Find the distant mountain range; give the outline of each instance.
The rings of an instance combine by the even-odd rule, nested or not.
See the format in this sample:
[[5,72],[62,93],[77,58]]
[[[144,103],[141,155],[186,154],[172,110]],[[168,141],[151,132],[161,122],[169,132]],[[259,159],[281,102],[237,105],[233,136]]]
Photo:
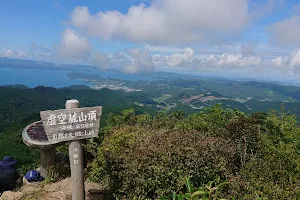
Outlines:
[[[113,69],[102,70],[94,66],[86,65],[64,64],[59,64],[41,61],[16,59],[4,57],[0,57],[0,68],[5,68],[25,70],[27,69],[32,70],[51,70],[66,71],[70,72],[70,77],[73,77],[77,73],[77,77],[80,72],[83,77],[85,73],[89,73],[91,75],[100,75],[105,77],[128,80],[143,80],[148,79],[148,80],[152,79],[159,80],[157,79],[163,80],[168,79],[182,79],[180,78],[189,79],[198,79],[200,78],[209,82],[214,81],[235,81],[244,82],[255,81],[259,81],[258,79],[250,78],[232,78],[216,77],[204,75],[200,76],[195,74],[181,74],[170,72],[159,71],[151,72],[145,72],[138,74],[125,74],[118,69],[111,68]],[[287,81],[273,81],[272,83],[288,85],[296,85],[295,81],[291,81],[285,80]],[[259,82],[265,82],[267,81],[261,80]]]
[[24,69],[30,69],[49,70],[62,70],[81,71],[92,71],[96,69],[96,67],[85,65],[77,65],[61,64],[57,64],[48,62],[32,60],[25,60],[8,58],[4,57],[0,57],[0,68],[5,68]]
[[[45,92],[50,91],[56,93],[59,91],[59,96],[65,96],[64,92],[79,92],[77,98],[82,98],[81,93],[83,91],[92,96],[88,97],[92,101],[96,101],[95,97],[100,98],[95,94],[99,91],[91,89],[91,85],[96,86],[92,88],[109,88],[115,91],[108,90],[113,97],[117,94],[119,99],[126,99],[128,105],[132,105],[140,107],[147,107],[151,110],[165,110],[169,113],[179,109],[189,113],[197,112],[207,107],[220,103],[225,107],[236,109],[246,112],[265,111],[272,109],[279,110],[283,106],[288,110],[300,117],[300,87],[284,85],[280,83],[239,80],[239,81],[220,78],[188,76],[174,73],[164,72],[145,73],[137,75],[125,75],[120,72],[113,70],[102,71],[92,66],[80,65],[57,65],[52,63],[29,60],[24,60],[5,58],[0,58],[0,68],[33,69],[38,69],[67,70],[66,75],[70,78],[75,80],[79,79],[88,85],[82,84],[78,85],[64,86],[59,90],[49,87],[40,86],[30,90],[30,94],[34,93],[33,91],[43,94]],[[26,96],[28,92],[24,92],[28,87],[21,84],[12,84],[0,88],[7,90],[18,89]],[[126,89],[127,92],[117,91]],[[5,93],[1,93],[1,96],[5,97]],[[56,81],[54,76],[52,81]],[[33,95],[38,99],[38,95]],[[28,97],[22,97],[23,99]]]

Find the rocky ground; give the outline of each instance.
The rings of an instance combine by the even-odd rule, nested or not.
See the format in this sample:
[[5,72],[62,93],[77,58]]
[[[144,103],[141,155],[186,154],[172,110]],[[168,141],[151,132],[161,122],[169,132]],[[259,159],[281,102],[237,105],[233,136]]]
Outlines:
[[[0,198],[0,200],[37,200],[41,199],[46,200],[71,200],[71,180],[72,179],[68,178],[55,183],[48,184],[41,182],[43,183],[34,183],[28,184],[22,187],[17,191],[11,192],[13,191],[8,191],[4,192]],[[104,191],[99,184],[89,182],[85,182],[86,200],[101,200],[105,199]]]

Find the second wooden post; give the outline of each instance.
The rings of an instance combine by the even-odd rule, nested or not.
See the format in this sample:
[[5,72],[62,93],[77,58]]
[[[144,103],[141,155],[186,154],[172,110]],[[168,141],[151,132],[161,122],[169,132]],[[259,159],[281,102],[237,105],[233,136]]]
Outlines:
[[[70,166],[71,170],[72,188],[72,200],[84,200],[85,198],[84,176],[83,159],[83,152],[82,143],[79,139],[74,141],[70,141],[69,144],[69,150]],[[67,110],[70,109],[78,108],[79,106],[79,101],[77,100],[67,100],[65,105]]]
[[55,152],[55,147],[51,147],[53,148],[45,149],[40,150],[40,173],[43,178],[47,178],[49,175],[48,173],[52,166],[54,166],[55,162],[55,156],[56,150]]

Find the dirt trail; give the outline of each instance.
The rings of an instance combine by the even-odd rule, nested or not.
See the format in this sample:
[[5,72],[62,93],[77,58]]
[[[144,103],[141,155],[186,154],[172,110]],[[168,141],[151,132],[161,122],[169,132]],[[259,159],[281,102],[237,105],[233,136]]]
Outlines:
[[[67,178],[56,183],[47,184],[43,183],[34,183],[23,186],[19,191],[15,192],[8,191],[4,192],[0,198],[0,200],[40,200],[38,199],[47,200],[71,200],[71,179]],[[86,196],[86,200],[104,200],[104,194],[103,190],[99,184],[88,182],[86,182],[85,185]]]

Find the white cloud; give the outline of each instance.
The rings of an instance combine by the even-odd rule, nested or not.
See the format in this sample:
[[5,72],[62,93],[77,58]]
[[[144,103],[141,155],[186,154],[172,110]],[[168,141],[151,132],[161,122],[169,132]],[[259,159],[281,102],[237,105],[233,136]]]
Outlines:
[[[57,54],[58,58],[61,58],[69,62],[75,62],[73,61],[83,64],[90,64],[95,66],[101,69],[107,69],[111,68],[111,59],[105,54],[97,50],[92,48],[92,47],[89,43],[88,39],[86,38],[76,31],[72,29],[66,28],[62,34],[62,37],[60,45],[56,48],[57,50]],[[34,50],[35,49],[41,49],[41,47],[37,45],[33,45]]]
[[[263,59],[259,56],[244,56],[240,53],[225,53],[220,56],[215,55],[211,55],[209,56],[201,62],[197,62],[196,65],[194,63],[194,67],[212,67],[217,68],[215,67],[226,68],[240,68],[251,67],[255,67],[259,65],[263,62]],[[202,64],[202,66],[196,66],[200,64]]]
[[77,28],[91,35],[105,39],[120,38],[126,39],[131,41],[151,43],[168,42],[189,42],[206,40],[212,37],[216,38],[218,33],[224,34],[238,31],[247,24],[249,20],[248,5],[248,0],[228,0],[224,1],[216,0],[184,0],[154,0],[148,8],[142,2],[140,5],[131,7],[125,15],[117,11],[113,11],[99,12],[94,15],[91,15],[87,7],[76,7],[71,14],[71,18],[70,23]]
[[[188,50],[181,54],[175,54],[168,56],[164,56],[157,54],[153,56],[153,62],[155,66],[164,67],[169,66],[167,67],[189,68],[195,70],[199,70],[219,72],[231,72],[228,70],[238,70],[246,72],[259,73],[264,73],[264,75],[269,75],[273,73],[281,72],[282,74],[295,75],[300,75],[300,48],[293,51],[287,56],[278,56],[271,59],[267,59],[263,54],[258,53],[254,51],[254,46],[247,44],[245,45],[240,45],[240,52],[229,52],[218,54],[212,54],[203,58],[196,57],[192,49]],[[261,44],[256,46],[259,49],[271,49],[272,51],[277,48],[267,47]],[[172,62],[169,60],[172,59]]]
[[271,63],[272,63],[278,66],[293,67],[300,67],[300,50],[295,50],[288,56],[280,56],[273,59],[272,59]]
[[165,67],[166,63],[166,56],[163,56],[159,54],[155,54],[152,58],[152,61],[155,66],[161,66]]
[[136,74],[141,72],[141,68],[138,67],[140,66],[134,65],[129,65],[125,66],[122,70],[124,73],[129,74]]
[[4,50],[0,50],[0,56],[2,57],[17,58],[27,58],[28,54],[26,52],[19,50],[18,51],[7,49],[2,49]]
[[227,65],[244,66],[251,66],[256,65],[260,63],[261,63],[261,58],[258,56],[244,56],[241,54],[232,54],[224,53],[220,58],[218,62],[219,65]]
[[217,58],[215,55],[211,55],[207,57],[206,60],[206,61],[213,62],[217,62],[218,59]]
[[87,39],[74,30],[72,29],[66,28],[62,34],[62,40],[57,52],[59,57],[70,60],[77,61],[87,60],[89,57],[91,52],[91,48]]
[[276,23],[272,24],[269,28],[269,32],[271,40],[276,43],[283,46],[289,46],[298,47],[300,44],[300,36],[299,38],[300,32],[300,4],[298,4],[292,9],[292,13],[290,17]]
[[293,67],[300,67],[300,50],[296,50],[292,52],[290,58],[290,65]]
[[286,56],[284,57],[277,57],[271,60],[271,64],[275,65],[276,66],[288,65],[288,59],[290,59]]
[[160,45],[150,45],[148,44],[144,46],[144,48],[152,52],[168,53],[178,53],[183,51],[183,49],[175,46],[173,45],[174,46]]
[[129,65],[132,63],[130,57],[127,55],[121,52],[119,53],[117,53],[113,54],[112,59],[111,57],[111,62],[114,67],[120,69],[118,68],[123,68],[121,67]]
[[[253,49],[245,50],[242,47],[242,51],[246,51],[244,54],[240,53],[232,53],[212,54],[203,58],[198,58],[202,56],[195,56],[195,51],[189,47],[184,49],[183,53],[178,53],[167,56],[163,56],[157,53],[152,59],[155,66],[166,67],[166,66],[170,67],[189,68],[237,68],[254,67],[261,64],[263,60],[262,56],[258,56],[254,55]],[[251,47],[246,47],[249,48]]]
[[275,10],[279,8],[283,8],[285,3],[285,0],[268,0],[263,6],[261,1],[255,2],[250,2],[254,5],[253,6],[251,13],[252,18],[257,19],[261,18],[271,13]]
[[130,49],[126,51],[128,52],[127,53],[131,58],[131,64],[128,65],[124,67],[123,71],[126,73],[130,73],[130,74],[134,73],[143,72],[151,72],[154,70],[154,66],[152,60],[152,56],[148,50],[142,49]]
[[290,55],[288,56],[280,56],[275,58],[270,62],[273,64],[273,68],[274,67],[285,73],[296,74],[300,75],[300,49],[295,49],[297,50],[292,51]]
[[243,56],[250,56],[255,55],[255,50],[254,52],[255,46],[252,44],[243,44],[241,47],[241,52]]
[[183,53],[181,54],[174,54],[166,58],[167,62],[166,64],[171,67],[183,66],[184,65],[191,61],[191,58],[192,60],[194,54],[194,50],[188,47],[189,48],[185,48]]
[[42,45],[40,45],[36,43],[32,43],[31,47],[31,51],[36,52],[50,53],[51,51],[52,50],[45,47]]
[[91,58],[91,63],[97,67],[104,70],[107,69],[111,68],[111,59],[105,54],[100,52],[96,52],[95,54],[94,52],[94,56],[93,54]]
[[47,61],[51,61],[53,58],[53,53],[52,49],[47,48],[42,45],[40,45],[36,43],[32,43],[31,48],[31,56],[36,59]]
[[290,18],[280,22],[278,22],[272,25],[269,30],[272,41],[284,46],[288,45],[295,46],[299,46],[300,44],[300,36],[299,38],[300,32],[300,17],[298,16],[294,16]]
[[155,66],[164,67],[173,67],[171,68],[178,67],[189,67],[189,66],[194,58],[194,51],[192,48],[188,47],[181,50],[181,53],[177,53],[169,55],[165,55],[157,54],[152,57],[152,62],[153,62]]

